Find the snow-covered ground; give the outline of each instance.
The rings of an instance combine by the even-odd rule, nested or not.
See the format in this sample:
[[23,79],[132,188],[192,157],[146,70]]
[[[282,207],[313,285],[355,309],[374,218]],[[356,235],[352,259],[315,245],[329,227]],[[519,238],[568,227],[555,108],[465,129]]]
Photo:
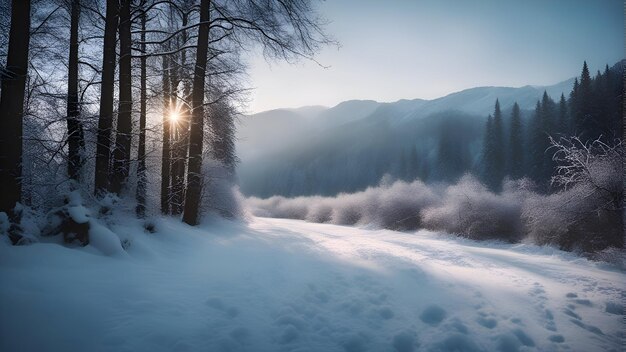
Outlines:
[[293,220],[255,218],[249,224],[215,221],[212,225],[193,229],[174,220],[160,220],[155,234],[144,233],[137,221],[111,228],[116,234],[132,243],[125,251],[109,240],[115,235],[101,228],[97,246],[106,250],[105,256],[94,246],[67,248],[50,242],[17,247],[0,244],[0,351],[373,351],[620,351],[624,346],[626,326],[623,305],[626,274],[613,268],[549,248],[468,241],[450,236],[426,232],[408,233],[307,223]]

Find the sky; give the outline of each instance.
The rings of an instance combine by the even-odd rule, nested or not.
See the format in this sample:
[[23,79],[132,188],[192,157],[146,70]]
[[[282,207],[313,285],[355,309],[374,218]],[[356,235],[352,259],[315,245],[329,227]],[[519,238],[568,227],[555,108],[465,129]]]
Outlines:
[[291,108],[312,105],[333,106],[342,101],[353,99],[370,99],[383,102],[417,98],[432,99],[457,91],[478,86],[499,86],[550,85],[578,75],[585,59],[593,72],[615,63],[624,57],[624,4],[622,0],[327,0],[317,4],[318,12],[329,21],[326,31],[340,43],[340,47],[325,47],[315,58],[329,68],[324,68],[313,62],[304,61],[293,64],[265,61],[261,55],[249,55],[249,82],[252,88],[248,110],[252,113],[278,108]]

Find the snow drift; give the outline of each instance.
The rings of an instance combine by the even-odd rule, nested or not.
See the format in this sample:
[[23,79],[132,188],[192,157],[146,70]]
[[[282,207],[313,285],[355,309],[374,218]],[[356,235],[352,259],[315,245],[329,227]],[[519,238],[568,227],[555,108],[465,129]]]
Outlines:
[[529,245],[477,242],[433,232],[404,233],[288,220],[253,218],[249,224],[214,219],[209,226],[189,227],[172,218],[155,221],[155,233],[145,232],[141,221],[121,215],[107,221],[107,228],[125,241],[124,256],[106,256],[90,244],[84,247],[70,248],[54,243],[41,242],[26,246],[0,245],[0,351],[100,351],[104,352],[237,351],[275,352],[280,351],[370,352],[455,351],[620,351],[624,329],[622,293],[626,278],[623,272],[561,251]]

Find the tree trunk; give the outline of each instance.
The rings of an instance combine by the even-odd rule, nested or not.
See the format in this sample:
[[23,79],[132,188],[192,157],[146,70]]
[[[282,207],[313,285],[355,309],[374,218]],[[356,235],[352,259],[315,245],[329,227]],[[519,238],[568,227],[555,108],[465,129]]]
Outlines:
[[[140,104],[139,134],[138,155],[137,180],[137,191],[136,195],[137,201],[137,206],[136,210],[137,216],[142,218],[145,216],[146,184],[146,162],[145,158],[146,122],[147,109],[146,105],[147,99],[147,89],[146,82],[147,78],[146,61],[146,57],[142,56],[140,59]],[[146,13],[144,12],[141,17],[141,43],[142,54],[145,54],[146,47],[145,43],[146,37],[145,33],[146,27]],[[145,6],[144,1],[141,6]]]
[[176,127],[177,131],[177,140],[175,150],[174,163],[172,164],[173,182],[173,206],[172,213],[178,215],[182,214],[184,205],[185,193],[186,184],[185,186],[185,173],[187,162],[189,142],[189,133],[190,117],[188,105],[183,103],[180,109],[178,122]]
[[67,109],[68,149],[68,175],[70,179],[78,182],[80,177],[80,172],[83,162],[83,154],[84,142],[83,129],[79,117],[78,84],[78,29],[80,10],[80,0],[72,0],[71,5],[70,44],[68,70],[68,86]]
[[[189,112],[188,103],[190,87],[189,86],[189,77],[185,75],[186,59],[186,53],[183,49],[181,52],[180,69],[177,74],[177,80],[183,82],[183,102],[180,106],[178,111],[179,117],[175,126],[176,132],[176,144],[173,152],[174,152],[172,167],[173,204],[172,209],[172,213],[179,216],[183,211],[185,188],[185,172],[187,161],[187,154],[189,142],[188,140],[189,134]],[[178,47],[185,45],[187,38],[187,31],[182,31],[181,36],[181,42]],[[188,17],[186,13],[182,13],[182,27],[185,28],[188,24]]]
[[131,23],[130,4],[132,0],[121,0],[120,12],[119,34],[120,42],[119,77],[119,104],[118,111],[117,130],[115,142],[114,158],[111,191],[120,194],[128,179],[130,167],[130,160],[132,129],[132,87],[131,64]]
[[11,8],[11,20],[6,68],[2,74],[0,105],[0,152],[0,186],[2,190],[0,198],[0,212],[6,212],[12,219],[15,215],[13,211],[16,203],[20,201],[21,194],[22,158],[22,139],[24,96],[27,72],[30,29],[30,0],[13,0]]
[[106,16],[103,49],[103,61],[101,87],[100,110],[98,124],[96,155],[95,180],[95,186],[94,190],[96,195],[109,191],[109,181],[111,135],[114,95],[116,47],[116,37],[118,22],[118,0],[107,0],[106,11]]
[[171,134],[170,129],[171,125],[169,117],[170,111],[170,90],[169,67],[169,60],[167,56],[163,56],[163,96],[164,100],[163,115],[163,133],[162,156],[161,190],[161,212],[164,214],[170,214],[170,190],[171,192],[170,183],[171,178],[170,171],[170,156],[171,150],[170,142]]
[[201,173],[202,163],[204,108],[205,81],[208,51],[209,15],[210,0],[201,0],[200,5],[200,25],[198,31],[198,35],[195,66],[192,93],[192,117],[190,129],[189,150],[189,161],[187,179],[187,188],[184,207],[183,221],[190,225],[197,225],[199,218],[199,208],[202,190],[202,185],[203,179]]

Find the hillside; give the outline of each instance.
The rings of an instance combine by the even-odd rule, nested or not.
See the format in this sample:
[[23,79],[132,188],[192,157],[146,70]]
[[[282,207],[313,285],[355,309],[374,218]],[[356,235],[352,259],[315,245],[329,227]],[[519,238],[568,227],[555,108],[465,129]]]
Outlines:
[[[478,163],[486,115],[493,112],[494,100],[499,99],[506,114],[516,100],[526,115],[545,91],[557,99],[562,92],[567,95],[572,86],[573,78],[551,86],[541,87],[526,86],[518,88],[498,87],[481,87],[469,89],[432,100],[402,100],[391,103],[381,103],[369,100],[356,100],[343,102],[332,108],[308,107],[297,109],[279,109],[242,117],[239,124],[237,148],[241,159],[238,171],[242,191],[247,195],[266,197],[273,195],[295,196],[320,194],[333,195],[343,192],[353,192],[377,184],[383,175],[389,174],[396,178],[447,181],[456,179],[465,171],[474,169]],[[456,139],[456,149],[447,151],[455,155],[454,160],[440,160],[438,147],[442,139]]]

